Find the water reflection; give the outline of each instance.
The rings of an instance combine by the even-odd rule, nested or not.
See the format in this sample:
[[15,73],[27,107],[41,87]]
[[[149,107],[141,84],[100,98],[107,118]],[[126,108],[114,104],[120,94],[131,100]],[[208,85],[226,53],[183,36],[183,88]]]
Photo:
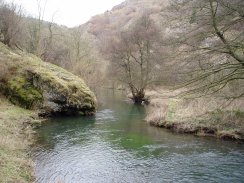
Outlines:
[[244,180],[244,145],[236,143],[220,141],[213,138],[206,138],[194,137],[190,135],[174,134],[166,130],[148,126],[143,120],[145,115],[145,109],[141,106],[135,106],[121,100],[120,94],[113,93],[113,94],[108,93],[103,99],[104,103],[99,109],[98,113],[94,117],[72,118],[60,118],[54,119],[41,127],[38,131],[38,138],[33,155],[37,165],[36,172],[37,182],[43,183],[60,181],[69,183],[88,182],[157,182],[241,182]]

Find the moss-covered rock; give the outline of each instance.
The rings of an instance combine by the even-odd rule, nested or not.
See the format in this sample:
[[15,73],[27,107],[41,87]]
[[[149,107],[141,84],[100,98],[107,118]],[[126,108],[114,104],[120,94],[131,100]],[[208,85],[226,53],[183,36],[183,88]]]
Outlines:
[[0,43],[0,66],[4,65],[8,74],[1,78],[0,85],[1,92],[7,96],[12,103],[17,104],[28,109],[40,109],[40,114],[43,115],[70,114],[78,114],[78,113],[86,115],[94,114],[95,111],[96,101],[95,95],[91,92],[82,79],[63,69],[57,66],[43,61],[33,55],[22,53],[16,54]]
[[32,84],[28,79],[29,79],[28,76],[24,75],[20,75],[12,78],[7,82],[6,93],[6,94],[11,97],[9,98],[12,103],[20,105],[20,106],[28,109],[31,108],[36,108],[41,106],[42,98],[43,100],[41,92],[34,86]]

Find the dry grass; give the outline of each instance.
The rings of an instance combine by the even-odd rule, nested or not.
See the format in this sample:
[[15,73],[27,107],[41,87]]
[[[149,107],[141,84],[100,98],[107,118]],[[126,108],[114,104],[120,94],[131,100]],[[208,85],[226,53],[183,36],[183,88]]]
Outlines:
[[204,136],[208,135],[226,139],[235,139],[244,140],[244,103],[243,99],[236,100],[230,103],[226,100],[214,97],[209,97],[193,99],[185,99],[173,97],[181,91],[170,92],[169,90],[158,89],[157,92],[148,92],[151,99],[151,103],[148,108],[148,114],[145,120],[152,125],[166,128],[170,129],[174,131],[185,133],[193,133],[197,135]]
[[0,183],[11,182],[19,182],[17,183],[33,182],[33,178],[32,174],[33,170],[33,163],[30,158],[28,154],[29,145],[31,144],[32,130],[28,124],[34,119],[30,116],[34,116],[34,113],[30,111],[20,108],[10,104],[7,100],[0,96]]

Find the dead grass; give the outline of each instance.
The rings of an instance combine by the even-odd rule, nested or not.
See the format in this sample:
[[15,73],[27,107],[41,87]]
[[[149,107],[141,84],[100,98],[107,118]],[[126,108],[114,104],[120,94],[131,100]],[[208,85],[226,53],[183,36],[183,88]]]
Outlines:
[[244,140],[244,101],[240,99],[230,103],[226,100],[215,97],[209,97],[193,99],[186,99],[174,97],[179,91],[170,92],[170,90],[157,89],[157,91],[149,92],[151,100],[151,103],[148,108],[148,113],[146,119],[147,122],[152,125],[167,128],[177,132],[184,133],[193,133],[200,136],[214,136],[219,138],[228,139],[233,139]]
[[14,182],[18,183],[33,182],[33,178],[32,174],[33,170],[33,163],[28,154],[29,145],[32,143],[31,137],[33,132],[31,128],[27,125],[33,120],[34,112],[23,109],[18,107],[11,104],[4,98],[0,96],[0,183]]

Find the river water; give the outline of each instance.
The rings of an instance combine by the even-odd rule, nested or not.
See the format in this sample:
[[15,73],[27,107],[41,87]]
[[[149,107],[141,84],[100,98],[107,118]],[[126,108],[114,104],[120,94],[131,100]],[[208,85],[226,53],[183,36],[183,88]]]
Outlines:
[[163,182],[218,182],[225,183],[244,182],[244,145],[239,143],[219,140],[212,138],[197,137],[190,135],[176,134],[164,129],[149,126],[143,120],[145,116],[145,109],[141,106],[135,106],[123,100],[121,94],[109,91],[104,94],[103,101],[95,117],[76,117],[56,118],[51,120],[40,127],[37,131],[37,137],[33,152],[33,157],[36,164],[35,175],[38,183],[124,183],[146,183],[150,182],[154,183]]

